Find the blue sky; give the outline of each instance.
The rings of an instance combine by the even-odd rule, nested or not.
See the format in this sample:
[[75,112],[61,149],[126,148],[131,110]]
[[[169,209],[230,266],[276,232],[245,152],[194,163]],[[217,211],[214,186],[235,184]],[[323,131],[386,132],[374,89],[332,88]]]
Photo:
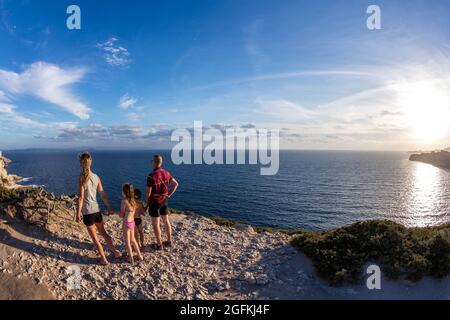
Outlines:
[[[169,147],[170,132],[176,128],[191,128],[195,120],[201,120],[206,127],[248,127],[280,129],[282,148],[401,150],[442,147],[449,143],[450,35],[450,1],[366,1],[362,0],[308,1],[69,1],[0,0],[0,149],[39,147],[61,148],[74,147],[149,148]],[[381,7],[382,30],[368,30],[366,9],[371,3]],[[68,30],[66,8],[75,3],[81,8],[81,30]]]

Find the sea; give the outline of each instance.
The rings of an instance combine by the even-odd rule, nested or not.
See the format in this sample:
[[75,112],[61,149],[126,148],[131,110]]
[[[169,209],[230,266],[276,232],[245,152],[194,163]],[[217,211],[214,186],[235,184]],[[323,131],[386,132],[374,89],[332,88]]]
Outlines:
[[[180,210],[195,212],[207,216],[218,216],[252,225],[284,229],[324,230],[350,224],[357,221],[377,219],[390,219],[408,226],[432,226],[450,222],[450,173],[427,164],[408,161],[409,154],[402,152],[308,151],[280,151],[280,166],[278,174],[271,176],[261,176],[259,165],[174,165],[171,160],[170,150],[124,151],[91,151],[93,158],[92,170],[101,177],[106,192],[114,208],[119,211],[122,184],[128,182],[145,192],[147,174],[151,172],[151,159],[154,154],[160,154],[165,158],[164,167],[180,182],[180,187],[170,201],[170,206]],[[3,152],[13,162],[8,168],[8,172],[24,177],[22,184],[43,186],[57,195],[76,193],[80,168],[78,157],[79,151],[25,150]]]

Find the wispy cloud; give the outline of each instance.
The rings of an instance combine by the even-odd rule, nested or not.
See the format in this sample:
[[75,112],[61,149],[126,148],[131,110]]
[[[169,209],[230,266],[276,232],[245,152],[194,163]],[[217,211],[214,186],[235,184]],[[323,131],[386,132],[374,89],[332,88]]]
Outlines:
[[206,85],[192,88],[191,90],[204,90],[224,86],[230,86],[253,82],[264,81],[277,80],[299,78],[304,77],[335,76],[350,77],[361,78],[359,77],[372,78],[380,76],[370,72],[354,70],[342,70],[336,69],[334,70],[310,70],[298,71],[286,72],[274,73],[262,74],[255,76],[244,77],[210,83]]
[[9,12],[6,8],[4,2],[4,0],[0,0],[0,19],[2,27],[6,30],[9,34],[14,35],[16,30],[16,26],[9,23],[9,17],[10,13]]
[[64,69],[56,65],[43,62],[36,62],[29,66],[21,73],[0,69],[0,89],[5,91],[9,95],[13,97],[23,94],[28,94],[55,105],[81,119],[89,119],[90,108],[72,93],[71,86],[81,81],[86,74],[86,70],[81,68]]
[[248,26],[244,30],[244,49],[251,61],[250,61],[253,66],[255,72],[260,72],[262,68],[264,63],[268,61],[268,57],[264,53],[260,46],[258,45],[257,40],[258,35],[262,31],[264,23],[263,19],[256,19]]
[[134,106],[138,101],[138,99],[131,96],[127,93],[121,97],[119,101],[119,107],[125,110],[126,110]]
[[15,126],[31,128],[41,128],[45,127],[45,125],[39,122],[33,120],[22,115],[16,111],[16,107],[15,106],[10,104],[4,103],[0,101],[0,119],[3,121],[8,121],[14,123]]
[[119,40],[115,37],[111,37],[106,41],[102,43],[98,43],[97,46],[103,53],[106,61],[109,65],[118,67],[127,65],[131,62],[130,58],[130,54],[127,48],[118,44]]

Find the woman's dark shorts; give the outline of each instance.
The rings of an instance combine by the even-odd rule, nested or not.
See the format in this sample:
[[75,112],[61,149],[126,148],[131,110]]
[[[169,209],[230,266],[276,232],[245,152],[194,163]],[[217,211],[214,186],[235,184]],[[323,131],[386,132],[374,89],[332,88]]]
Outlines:
[[140,218],[136,218],[134,219],[135,223],[136,226],[140,226],[142,223],[142,219]]
[[83,216],[83,223],[87,226],[89,227],[95,224],[96,223],[101,223],[103,222],[103,218],[101,213],[100,212],[92,214],[84,215]]

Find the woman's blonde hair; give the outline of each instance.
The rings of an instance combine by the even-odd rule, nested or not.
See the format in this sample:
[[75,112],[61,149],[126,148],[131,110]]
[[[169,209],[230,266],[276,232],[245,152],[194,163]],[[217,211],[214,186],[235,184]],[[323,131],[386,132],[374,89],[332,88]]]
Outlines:
[[79,160],[81,165],[81,169],[82,169],[80,174],[79,179],[80,186],[84,186],[86,184],[90,177],[91,173],[90,168],[92,161],[92,157],[88,152],[84,152],[79,156]]
[[137,207],[136,201],[134,188],[132,184],[128,183],[126,183],[125,185],[124,183],[122,190],[125,197],[132,207],[135,208]]

